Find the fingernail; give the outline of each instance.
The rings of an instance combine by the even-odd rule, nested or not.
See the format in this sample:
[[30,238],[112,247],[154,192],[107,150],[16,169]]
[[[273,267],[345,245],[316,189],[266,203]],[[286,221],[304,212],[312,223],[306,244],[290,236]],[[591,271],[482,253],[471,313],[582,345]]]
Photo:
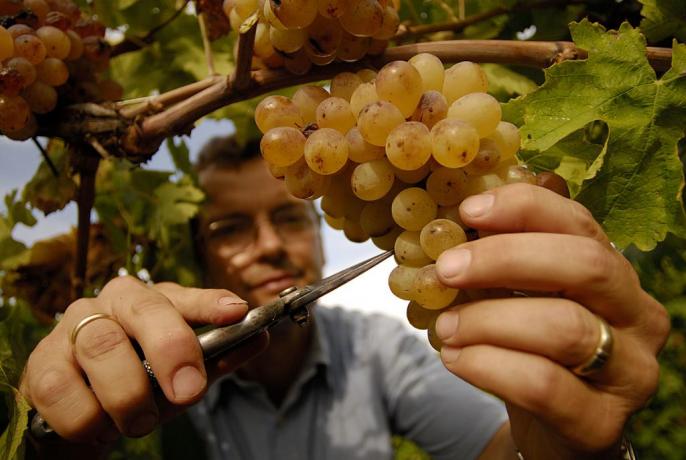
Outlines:
[[107,429],[100,434],[97,439],[99,443],[104,444],[108,444],[112,443],[118,439],[121,435],[117,428],[111,425]]
[[458,359],[461,349],[447,346],[443,346],[441,349],[441,359],[445,364],[449,364],[454,362]]
[[177,371],[173,378],[173,388],[175,399],[180,400],[184,400],[189,399],[201,392],[205,385],[205,379],[198,369],[192,366],[186,366]]
[[237,297],[225,296],[227,297],[222,297],[218,299],[218,304],[225,306],[234,305],[247,305],[246,301]]
[[492,193],[482,193],[484,194],[475,195],[465,199],[460,206],[462,211],[471,217],[480,217],[488,213],[492,207],[495,198]]
[[437,336],[443,341],[447,340],[447,339],[452,337],[456,334],[458,325],[458,312],[449,312],[451,313],[442,314],[439,316],[436,322],[435,328]]
[[467,249],[451,249],[444,252],[439,258],[436,263],[436,269],[440,277],[447,279],[456,277],[463,273],[467,269],[471,262],[471,251]]
[[129,429],[129,435],[133,437],[138,437],[143,436],[153,431],[156,426],[158,422],[158,418],[157,414],[153,413],[146,413],[141,415],[130,424]]

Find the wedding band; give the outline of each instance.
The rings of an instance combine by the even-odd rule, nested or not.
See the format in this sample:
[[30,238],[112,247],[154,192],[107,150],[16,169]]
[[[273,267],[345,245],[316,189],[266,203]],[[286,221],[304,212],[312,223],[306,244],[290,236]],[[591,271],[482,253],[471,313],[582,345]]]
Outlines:
[[70,335],[70,339],[72,346],[75,346],[76,339],[78,334],[84,326],[96,320],[101,319],[107,319],[116,322],[115,318],[110,315],[103,313],[95,313],[84,318],[73,328]]
[[597,315],[600,329],[600,338],[597,346],[594,352],[590,358],[581,364],[573,368],[572,372],[580,376],[587,376],[601,369],[606,364],[610,357],[614,342],[611,329],[605,320],[598,316]]

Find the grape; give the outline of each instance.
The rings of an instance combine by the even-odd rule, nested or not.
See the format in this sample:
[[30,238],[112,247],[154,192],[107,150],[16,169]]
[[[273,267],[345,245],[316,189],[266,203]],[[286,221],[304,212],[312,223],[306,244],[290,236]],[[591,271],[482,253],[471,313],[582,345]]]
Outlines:
[[331,216],[327,214],[324,214],[324,219],[329,226],[334,229],[339,230],[343,230],[345,219],[343,218],[336,218]]
[[343,72],[338,74],[331,80],[330,89],[331,95],[333,96],[342,98],[349,102],[353,93],[358,86],[362,84],[360,77],[353,73],[349,72]]
[[51,86],[58,86],[63,85],[67,81],[69,74],[67,67],[62,60],[52,57],[48,57],[36,66],[37,79]]
[[347,239],[351,241],[360,243],[365,241],[369,239],[369,236],[364,230],[358,222],[349,219],[345,219],[343,231]]
[[367,202],[357,198],[353,193],[349,193],[345,195],[343,203],[343,214],[346,219],[351,220],[358,222],[360,219],[361,214]]
[[394,249],[395,258],[398,264],[414,267],[422,267],[425,265],[432,263],[432,259],[427,256],[420,245],[420,233],[415,231],[405,231],[399,235],[395,242]]
[[294,53],[287,54],[283,54],[284,62],[284,67],[291,73],[295,75],[304,75],[308,73],[312,66],[312,62],[310,60],[304,47]]
[[230,26],[232,30],[239,31],[244,20],[237,11],[238,10],[232,9],[229,15],[229,18]]
[[31,27],[27,25],[23,24],[15,24],[10,26],[7,30],[13,39],[15,39],[22,35],[31,35],[36,36],[35,30]]
[[51,9],[59,12],[64,14],[74,21],[79,19],[81,15],[80,9],[78,7],[72,0],[46,0]]
[[377,237],[385,235],[396,227],[391,214],[389,203],[386,199],[382,199],[365,204],[360,215],[360,225],[367,234],[372,237]]
[[468,240],[463,229],[456,223],[451,220],[445,219],[435,219],[427,224],[421,231],[419,239],[422,248],[425,254],[433,260],[437,260],[441,253],[446,250],[464,243]]
[[111,48],[105,40],[96,36],[89,36],[83,38],[82,42],[84,47],[83,52],[83,57],[92,62],[97,70],[100,71],[105,70],[109,64],[109,60]]
[[77,33],[72,30],[68,30],[66,33],[70,41],[70,50],[69,54],[65,60],[71,61],[75,60],[81,57],[84,49],[82,39]]
[[384,18],[384,10],[377,0],[348,0],[347,10],[339,18],[341,26],[349,33],[356,36],[369,37],[374,35],[381,30]]
[[257,0],[233,0],[233,7],[239,16],[244,20],[246,19],[257,10],[259,5]]
[[362,69],[357,72],[357,74],[364,83],[367,83],[372,81],[375,80],[377,74],[374,70],[370,69]]
[[488,88],[488,81],[486,75],[479,65],[468,61],[464,61],[454,65],[445,71],[443,86],[442,91],[448,102],[450,104],[466,94],[477,92],[486,92]]
[[461,120],[469,123],[477,129],[480,137],[487,137],[493,133],[501,120],[502,112],[499,102],[491,95],[484,93],[470,93],[453,102],[448,111],[447,118]]
[[368,105],[379,100],[374,83],[370,82],[362,83],[356,87],[350,97],[350,104],[352,113],[357,119],[362,109]]
[[15,56],[26,58],[30,63],[36,65],[43,61],[47,52],[44,44],[37,36],[25,34],[17,37],[14,41]]
[[437,310],[448,306],[456,297],[458,290],[443,285],[438,278],[435,264],[431,264],[418,269],[414,278],[413,290],[414,292],[414,299],[407,300],[415,300],[425,308]]
[[349,147],[349,159],[357,163],[362,163],[383,158],[385,155],[385,151],[383,147],[375,146],[365,141],[357,127],[352,127],[345,136]]
[[533,185],[537,184],[538,177],[535,175],[525,167],[517,165],[512,165],[514,166],[510,166],[506,169],[504,174],[498,174],[503,179],[505,183],[509,184],[516,183],[528,183]]
[[29,113],[29,117],[24,127],[14,131],[3,131],[4,135],[11,139],[18,141],[23,141],[35,136],[37,134],[38,128],[37,120],[33,114]]
[[290,127],[277,127],[269,130],[262,138],[260,144],[261,153],[266,161],[271,164],[282,167],[292,165],[303,156],[306,139],[300,130]]
[[430,129],[438,122],[445,118],[448,112],[448,107],[446,99],[440,92],[431,90],[423,93],[415,110],[410,119],[424,124]]
[[336,57],[343,62],[354,62],[360,60],[367,54],[371,41],[370,37],[359,37],[351,34],[344,30],[339,46],[336,53]]
[[488,174],[481,176],[471,176],[469,177],[466,189],[465,196],[469,196],[482,193],[504,185],[504,181],[496,174]]
[[514,157],[519,149],[521,140],[519,130],[516,126],[508,122],[501,121],[497,126],[491,137],[496,143],[501,154],[501,161]]
[[322,175],[328,175],[333,174],[340,170],[346,164],[348,157],[348,146],[344,136],[339,131],[329,128],[321,128],[310,135],[305,143],[304,154],[305,159],[310,168],[315,172]]
[[270,8],[274,15],[285,28],[294,29],[307,27],[315,20],[318,10],[317,0],[269,0]]
[[386,153],[389,161],[397,168],[405,170],[414,170],[422,167],[428,161],[432,154],[431,135],[429,130],[423,123],[411,121],[402,123],[392,130],[387,138],[386,145]]
[[284,167],[276,166],[270,163],[267,163],[270,173],[275,179],[279,179],[280,180],[285,179],[285,178],[287,167]]
[[324,212],[336,218],[344,218],[344,204],[347,196],[352,194],[349,188],[349,179],[343,175],[334,175],[332,179],[331,183],[326,193],[322,198],[321,203],[321,207]]
[[297,106],[289,99],[283,96],[274,95],[267,97],[260,102],[255,109],[255,121],[261,132],[266,133],[269,129],[282,126],[287,127],[302,128],[304,125],[303,119]]
[[429,343],[433,349],[440,353],[443,346],[443,343],[438,336],[435,329],[436,319],[436,317],[430,324],[427,330],[427,339]]
[[380,249],[385,251],[392,250],[394,246],[394,243],[398,235],[402,232],[401,228],[396,226],[390,231],[386,234],[380,236],[372,237],[372,241],[374,245]]
[[102,99],[106,101],[116,101],[122,99],[123,95],[123,87],[113,80],[106,79],[99,82],[98,85]]
[[[280,30],[285,30],[287,29],[279,19],[274,13],[271,6],[271,2],[265,0],[263,8],[263,16],[265,20],[271,27],[276,28]],[[233,26],[232,24],[232,29],[237,30]]]
[[437,208],[436,204],[425,190],[417,187],[411,187],[400,192],[394,199],[392,203],[392,214],[395,221],[398,225],[407,230],[414,231],[419,231],[425,225],[436,217]]
[[16,69],[8,67],[2,67],[0,70],[0,95],[11,96],[17,96],[23,87],[22,85],[24,80],[22,74]]
[[377,93],[380,99],[390,102],[398,108],[405,118],[410,117],[415,110],[422,95],[422,81],[421,76],[417,70],[410,64],[404,61],[394,61],[384,66],[377,75],[375,82]]
[[408,184],[413,184],[417,183],[426,178],[429,174],[431,170],[430,162],[424,163],[424,165],[417,169],[411,170],[405,170],[394,167],[395,176],[401,181]]
[[414,280],[420,268],[399,265],[390,272],[388,280],[389,287],[392,293],[397,297],[404,300],[412,300],[415,296]]
[[319,128],[331,128],[336,130],[345,135],[356,123],[355,118],[352,113],[348,101],[340,97],[329,97],[320,103],[316,111],[316,121]]
[[385,159],[380,159],[358,164],[360,165],[356,166],[351,177],[351,186],[354,194],[361,199],[367,201],[372,201],[380,199],[390,191],[394,181],[395,176],[389,162]]
[[222,9],[226,17],[228,18],[231,12],[234,8],[236,1],[237,0],[223,0],[222,5]]
[[318,86],[303,86],[298,89],[292,97],[292,102],[297,106],[299,110],[305,125],[312,123],[316,121],[316,111],[319,104],[330,96],[326,89]]
[[452,206],[458,204],[464,197],[463,193],[466,188],[467,182],[467,174],[461,169],[457,169],[441,167],[432,172],[429,176],[426,183],[426,190],[431,197],[438,205],[445,206]]
[[407,306],[406,315],[409,323],[415,328],[421,330],[427,330],[430,326],[436,319],[441,312],[438,310],[430,310],[423,307],[415,301],[410,301]]
[[0,62],[13,56],[14,52],[14,40],[9,31],[2,26],[0,26]]
[[420,53],[411,58],[408,62],[418,70],[422,80],[422,87],[424,92],[431,91],[441,92],[443,88],[445,70],[440,59],[433,55],[428,53]]
[[559,175],[552,172],[544,171],[536,175],[536,184],[547,189],[552,191],[564,197],[569,198],[570,194],[569,189],[567,183],[564,178]]
[[274,48],[286,53],[291,53],[296,51],[303,47],[304,44],[307,39],[307,34],[305,30],[301,29],[289,29],[281,30],[275,27],[270,27],[269,32],[269,38]]
[[306,50],[310,48],[316,52],[316,55],[324,56],[335,55],[342,38],[343,31],[337,20],[328,18],[321,16],[317,16],[315,20],[307,27],[308,38],[305,45]]
[[304,160],[299,160],[294,164],[287,167],[285,177],[285,185],[290,194],[298,198],[305,199],[315,198],[325,194],[327,190],[330,181],[328,177],[320,175],[311,170]]
[[433,158],[441,165],[451,168],[455,168],[462,167],[469,163],[477,154],[479,147],[479,133],[475,128],[468,124],[459,120],[451,119],[445,119],[435,124],[431,130],[431,141],[433,148]]
[[323,54],[315,48],[313,44],[308,40],[303,48],[305,54],[312,64],[319,66],[323,66],[328,64],[334,61],[336,56],[336,52],[335,51],[328,54]]
[[36,31],[36,35],[42,40],[44,45],[45,45],[47,56],[65,60],[69,55],[71,44],[69,37],[61,30],[52,26],[43,26]]
[[399,109],[392,104],[386,101],[379,101],[366,105],[360,112],[358,118],[358,127],[365,140],[373,145],[384,146],[388,135],[394,128],[405,121],[403,116]]
[[22,8],[22,4],[21,0],[0,0],[0,15],[5,16],[12,16],[17,14],[21,12]]
[[56,90],[51,86],[39,81],[35,81],[34,83],[25,89],[22,93],[22,95],[34,113],[43,114],[50,112],[56,107],[58,96]]
[[270,26],[263,23],[259,22],[256,27],[255,37],[254,42],[254,54],[259,57],[265,58],[270,56],[275,53],[274,48],[270,39]]
[[382,40],[386,40],[390,39],[394,36],[397,31],[398,27],[400,23],[400,19],[397,10],[391,6],[386,6],[384,9],[383,19],[381,28],[373,35],[375,39]]
[[479,150],[477,154],[474,158],[465,168],[466,172],[471,175],[482,175],[494,171],[499,165],[501,155],[495,142],[495,141],[485,138],[481,140]]
[[348,4],[348,0],[318,0],[318,10],[319,14],[325,17],[330,18],[338,18],[344,14]]
[[387,40],[380,40],[372,39],[368,48],[367,53],[370,56],[376,56],[380,55],[387,49],[389,41]]
[[456,206],[439,206],[437,213],[437,218],[450,220],[454,222],[464,229],[468,228],[462,221],[459,210],[459,206],[455,205]]
[[7,132],[17,131],[20,130],[26,126],[29,120],[30,115],[30,107],[26,100],[20,96],[0,96],[0,131]]

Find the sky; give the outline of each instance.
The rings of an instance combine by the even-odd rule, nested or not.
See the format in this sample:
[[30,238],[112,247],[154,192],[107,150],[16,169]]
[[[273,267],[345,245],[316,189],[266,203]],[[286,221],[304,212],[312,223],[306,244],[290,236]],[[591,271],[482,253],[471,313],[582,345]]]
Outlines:
[[[346,308],[370,312],[380,312],[399,319],[412,331],[405,317],[406,302],[396,298],[391,294],[387,284],[388,275],[395,265],[394,261],[390,259],[345,285],[322,298],[321,303],[327,305],[339,305]],[[13,189],[20,189],[32,176],[41,160],[40,153],[32,141],[14,142],[0,135],[0,194],[3,196]],[[381,252],[371,242],[361,243],[354,243],[347,240],[342,233],[323,225],[322,235],[326,259],[325,272],[326,276]],[[19,224],[14,232],[14,238],[28,244],[34,241],[65,232],[76,224],[76,206],[72,203],[64,210],[44,217],[40,211],[35,212],[39,223],[31,228]],[[207,120],[198,125],[189,137],[184,138],[190,149],[192,160],[204,142],[212,136],[228,134],[235,129],[230,121],[219,121]],[[173,170],[172,161],[164,144],[161,149],[145,167],[153,169]],[[424,336],[425,331],[415,331],[419,336]],[[4,211],[4,201],[0,206],[0,210]]]

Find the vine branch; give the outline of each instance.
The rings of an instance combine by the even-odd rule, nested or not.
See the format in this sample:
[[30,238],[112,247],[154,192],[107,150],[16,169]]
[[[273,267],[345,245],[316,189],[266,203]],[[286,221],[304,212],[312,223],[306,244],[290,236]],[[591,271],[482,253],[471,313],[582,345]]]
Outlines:
[[252,60],[257,26],[256,20],[253,25],[245,32],[241,31],[239,36],[236,68],[233,77],[233,86],[238,92],[250,85]]
[[95,198],[95,188],[96,176],[99,163],[99,157],[90,153],[87,146],[78,146],[84,150],[77,155],[79,162],[77,166],[80,177],[80,182],[77,199],[78,207],[78,222],[76,244],[76,256],[72,278],[71,289],[71,297],[72,301],[77,299],[83,297],[88,265],[88,253],[91,223],[90,218]]

